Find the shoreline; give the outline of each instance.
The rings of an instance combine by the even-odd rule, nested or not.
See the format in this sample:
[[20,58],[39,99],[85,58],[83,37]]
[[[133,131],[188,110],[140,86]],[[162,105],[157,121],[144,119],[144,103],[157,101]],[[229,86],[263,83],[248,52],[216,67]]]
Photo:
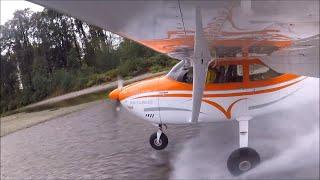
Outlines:
[[[20,130],[31,127],[38,124],[48,121],[55,118],[67,115],[74,112],[79,111],[94,104],[107,99],[107,92],[117,87],[117,82],[115,81],[109,83],[91,87],[82,90],[69,93],[59,96],[47,99],[24,107],[10,112],[4,116],[0,118],[1,132],[1,137],[2,137]],[[136,82],[147,79],[160,76],[165,74],[167,72],[161,72],[157,73],[149,73],[138,76],[128,80],[124,81],[124,85],[130,84]]]

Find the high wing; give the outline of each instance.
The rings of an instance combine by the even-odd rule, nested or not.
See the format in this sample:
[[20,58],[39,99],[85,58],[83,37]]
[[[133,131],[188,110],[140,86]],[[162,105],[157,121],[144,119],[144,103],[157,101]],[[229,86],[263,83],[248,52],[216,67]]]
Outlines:
[[315,52],[319,49],[319,0],[304,1],[280,0],[264,1],[260,0],[200,1],[185,1],[181,0],[171,1],[164,0],[154,1],[144,1],[140,0],[128,1],[88,1],[74,1],[70,0],[62,1],[55,1],[29,0],[31,1],[67,14],[137,42],[155,50],[181,60],[188,61],[193,67],[193,85],[191,122],[197,122],[201,106],[208,64],[217,57],[234,57],[239,54],[261,56],[265,64],[275,68],[279,72],[292,72],[298,74],[319,77],[319,53]]
[[307,76],[315,77],[319,77],[319,35],[318,35],[300,40],[294,41],[292,45],[289,47],[284,48],[280,50],[276,51],[269,56],[265,56],[261,57],[261,60],[275,70],[279,72],[285,72],[294,74],[296,73]]
[[94,0],[88,1],[59,0],[55,1],[49,0],[30,0],[30,1],[78,18],[84,21],[140,43],[157,51],[181,60],[193,60],[196,24],[195,15],[196,7],[201,9],[203,28],[210,52],[218,57],[233,56],[245,49],[252,55],[261,56],[264,63],[280,72],[288,72],[303,75],[319,77],[319,0],[271,0],[265,1],[259,0],[211,1],[185,1],[181,0],[171,1],[164,0],[152,1],[136,0],[106,1]]

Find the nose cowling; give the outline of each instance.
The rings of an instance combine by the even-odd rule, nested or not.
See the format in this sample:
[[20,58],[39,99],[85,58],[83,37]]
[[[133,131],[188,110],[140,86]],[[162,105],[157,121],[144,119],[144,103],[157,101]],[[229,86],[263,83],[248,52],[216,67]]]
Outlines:
[[120,91],[118,88],[114,90],[109,93],[109,98],[112,100],[119,100],[119,97]]

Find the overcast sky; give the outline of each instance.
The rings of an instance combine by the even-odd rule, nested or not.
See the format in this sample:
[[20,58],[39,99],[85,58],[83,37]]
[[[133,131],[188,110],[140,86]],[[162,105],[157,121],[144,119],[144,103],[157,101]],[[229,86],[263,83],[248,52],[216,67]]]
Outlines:
[[26,9],[24,8],[29,8],[33,11],[42,11],[43,9],[43,7],[32,3],[27,1],[21,0],[0,0],[1,10],[1,22],[0,20],[1,25],[2,25],[13,17],[13,13],[17,10]]

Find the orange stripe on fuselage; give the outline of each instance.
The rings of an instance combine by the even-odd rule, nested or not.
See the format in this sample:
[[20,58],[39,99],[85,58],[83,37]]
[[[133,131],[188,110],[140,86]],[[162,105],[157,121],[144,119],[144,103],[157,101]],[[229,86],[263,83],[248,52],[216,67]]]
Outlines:
[[[232,93],[216,94],[206,94],[203,96],[204,98],[221,97],[232,97],[239,96],[250,95],[259,94],[268,93],[272,92],[277,91],[295,84],[305,79],[306,78],[304,78],[300,80],[289,84],[278,87],[262,90],[247,92]],[[150,95],[142,96],[134,98],[135,99],[149,97],[192,97],[192,94],[164,94],[160,95]]]
[[216,107],[219,110],[225,115],[227,119],[231,119],[231,111],[233,106],[238,102],[242,100],[246,99],[248,98],[241,98],[243,99],[239,99],[234,102],[229,106],[227,110],[225,110],[222,106],[215,102],[209,100],[203,99],[202,101],[206,102],[207,103],[212,106]]
[[[231,93],[225,94],[207,94],[203,97],[202,101],[214,107],[223,113],[227,119],[231,119],[232,115],[232,107],[239,101],[247,99],[248,98],[242,98],[237,100],[231,104],[229,106],[226,111],[220,104],[219,104],[213,101],[208,100],[203,98],[218,97],[228,97],[237,96],[250,95],[266,93],[277,91],[295,84],[307,78],[303,78],[303,79],[293,82],[289,84],[274,88],[266,89],[253,92]],[[161,95],[153,95],[143,96],[135,98],[133,99],[136,99],[148,97],[178,97],[176,98],[183,97],[188,97],[188,98],[192,97],[192,94],[165,94]]]
[[[119,95],[119,100],[123,100],[129,97],[144,93],[150,92],[161,91],[192,91],[192,84],[185,83],[176,81],[164,76],[164,77],[147,80],[140,82],[124,87],[123,91]],[[231,90],[256,88],[274,85],[289,81],[297,78],[301,76],[290,74],[284,74],[268,81],[264,81],[258,82],[260,81],[237,83],[233,83],[211,84],[206,84],[205,91],[218,91]],[[225,94],[216,94],[215,97],[225,97]],[[165,94],[169,97],[174,97],[180,95]],[[191,95],[182,94],[181,97],[191,97]],[[245,95],[249,95],[254,93],[250,92],[249,94],[243,94]],[[234,93],[229,96],[237,96]]]

